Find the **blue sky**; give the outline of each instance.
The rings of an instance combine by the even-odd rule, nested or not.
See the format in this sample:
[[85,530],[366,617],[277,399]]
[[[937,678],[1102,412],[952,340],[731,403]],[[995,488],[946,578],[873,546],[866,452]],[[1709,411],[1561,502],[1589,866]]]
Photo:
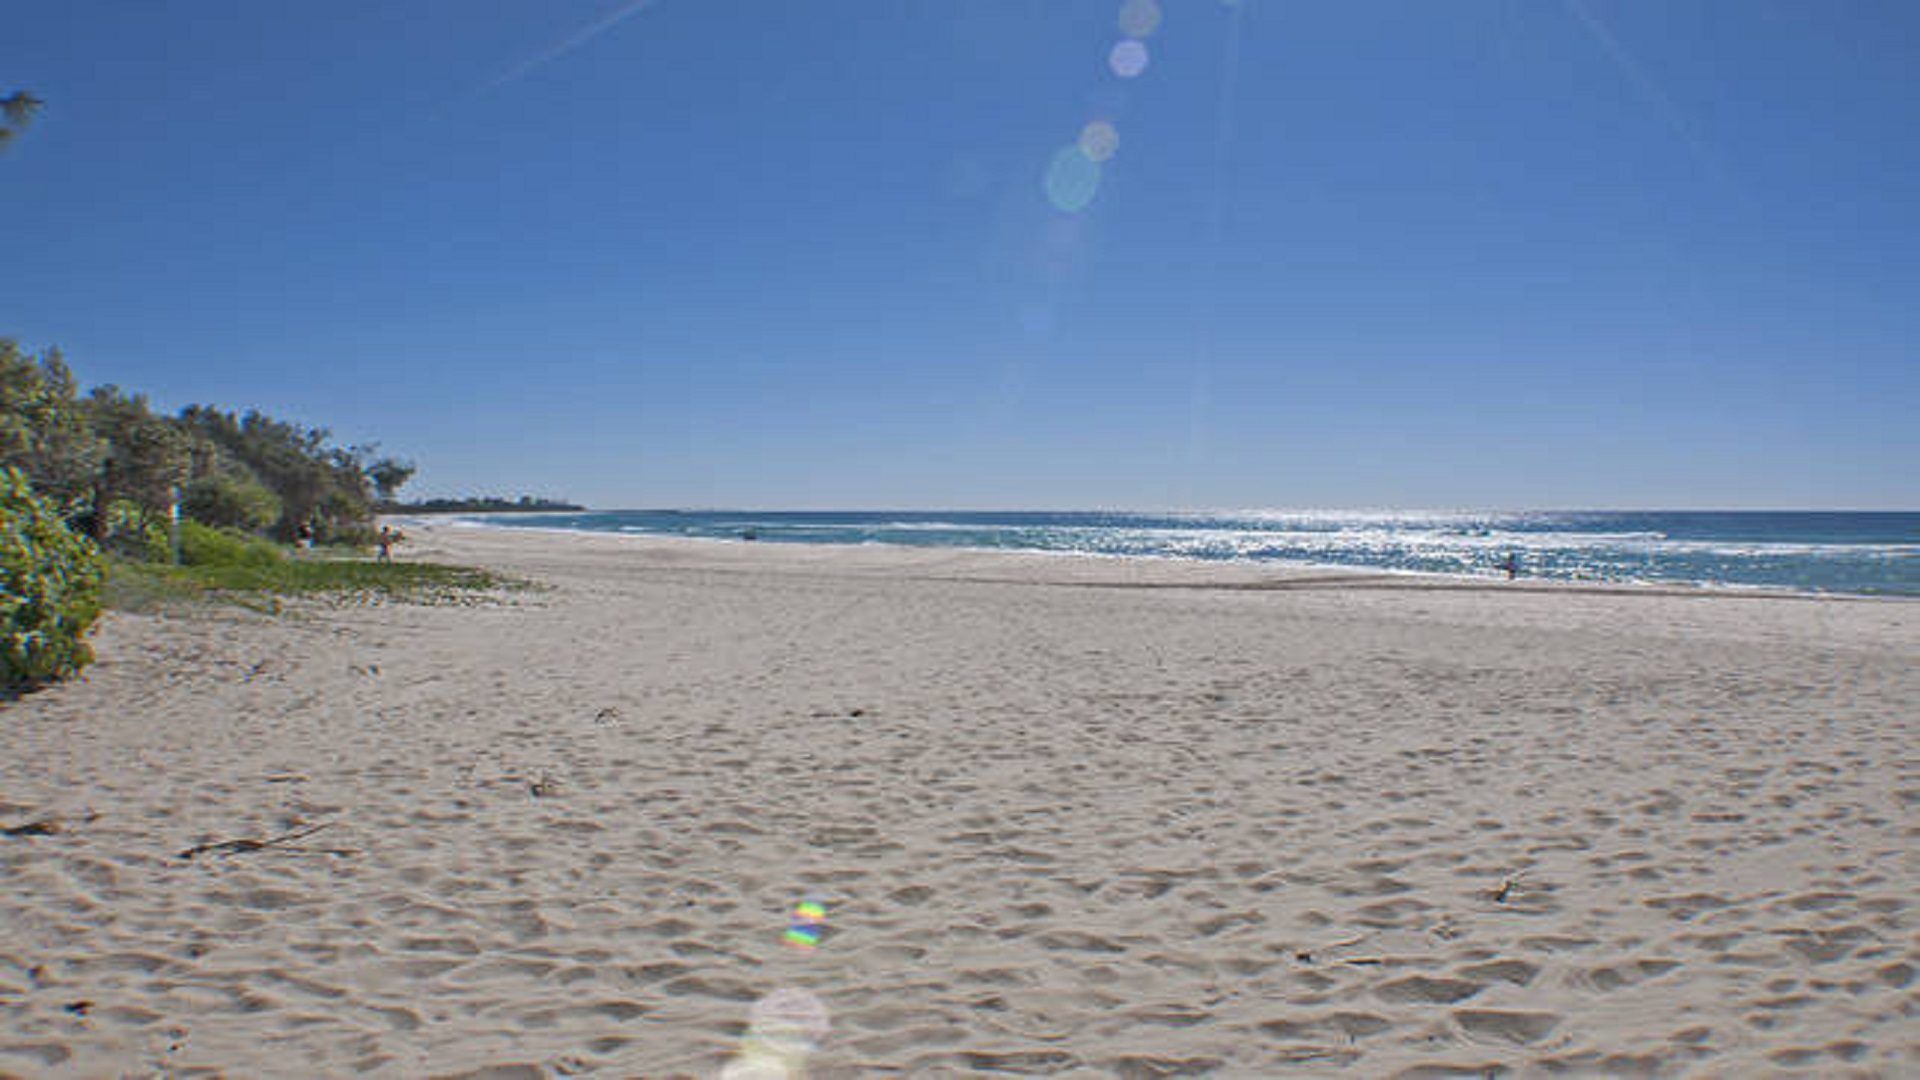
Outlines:
[[[168,410],[194,401],[266,409],[418,460],[414,494],[534,491],[611,507],[1920,507],[1920,4],[1765,0],[1572,0],[1134,1],[1123,30],[1119,0],[868,0],[852,4],[723,0],[351,0],[306,4],[227,0],[16,4],[0,39],[0,92],[29,87],[48,102],[40,121],[0,157],[0,335],[64,349],[84,381],[146,390]],[[1128,78],[1111,61],[1129,39],[1148,61]]]

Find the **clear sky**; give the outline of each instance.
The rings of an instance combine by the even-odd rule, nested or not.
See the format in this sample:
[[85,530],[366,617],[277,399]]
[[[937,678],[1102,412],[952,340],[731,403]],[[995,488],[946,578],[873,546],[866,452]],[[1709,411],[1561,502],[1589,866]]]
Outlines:
[[610,507],[1920,507],[1920,3],[1831,0],[1160,0],[734,0],[68,0],[10,5],[0,32],[0,93],[30,87],[48,104],[0,163],[0,335],[65,350],[83,381],[145,390],[168,411],[193,401],[262,409],[418,460],[412,495],[532,491]]

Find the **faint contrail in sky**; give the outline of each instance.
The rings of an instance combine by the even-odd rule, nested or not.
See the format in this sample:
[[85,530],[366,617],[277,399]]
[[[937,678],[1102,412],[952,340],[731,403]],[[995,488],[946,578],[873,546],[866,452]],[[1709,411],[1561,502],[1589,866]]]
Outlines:
[[1628,82],[1711,170],[1724,176],[1725,170],[1717,156],[1694,131],[1681,112],[1583,0],[1564,0],[1566,8],[1620,71]]
[[1232,4],[1228,15],[1229,26],[1219,94],[1217,100],[1213,152],[1214,183],[1210,203],[1208,228],[1210,241],[1217,245],[1224,236],[1229,189],[1227,168],[1230,148],[1234,140],[1236,105],[1236,87],[1240,62],[1243,8],[1238,4]]
[[642,11],[656,4],[659,0],[627,0],[599,19],[585,26],[540,52],[518,63],[486,84],[485,89],[492,90],[523,77],[538,68],[580,48],[596,37]]

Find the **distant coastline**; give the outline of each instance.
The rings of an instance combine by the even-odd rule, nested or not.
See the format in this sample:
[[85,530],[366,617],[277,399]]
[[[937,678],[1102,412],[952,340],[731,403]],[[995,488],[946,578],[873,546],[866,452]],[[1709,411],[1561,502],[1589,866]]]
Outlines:
[[409,502],[383,502],[376,507],[376,512],[383,515],[404,515],[482,513],[561,513],[584,512],[586,507],[564,501],[526,496],[511,499],[500,497],[474,497],[455,499],[428,499]]
[[627,510],[514,513],[509,522],[491,512],[474,512],[475,523],[505,527],[798,544],[884,544],[908,547],[1039,552],[1496,577],[1510,555],[1520,578],[1562,582],[1781,589],[1814,593],[1920,597],[1920,512],[1520,512],[1514,513],[1277,511],[1165,514],[1077,512],[671,511]]

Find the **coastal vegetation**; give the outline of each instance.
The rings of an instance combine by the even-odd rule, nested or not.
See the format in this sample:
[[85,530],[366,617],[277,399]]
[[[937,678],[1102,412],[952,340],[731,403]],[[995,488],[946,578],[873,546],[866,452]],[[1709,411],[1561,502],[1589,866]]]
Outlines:
[[80,395],[74,376],[57,349],[30,356],[11,340],[0,339],[0,464],[16,467],[69,525],[105,549],[137,557],[151,555],[156,532],[164,530],[176,507],[188,518],[212,525],[260,531],[281,540],[292,540],[304,525],[321,543],[364,544],[372,540],[376,475],[389,493],[413,471],[410,464],[376,456],[376,446],[335,446],[327,429],[292,424],[252,410],[237,413],[208,405],[190,405],[173,417],[156,413],[145,396],[107,384]]
[[[58,349],[30,355],[10,339],[0,339],[0,615],[0,687],[8,688],[73,675],[92,659],[85,638],[103,605],[138,608],[169,600],[214,596],[275,603],[278,596],[323,593],[427,599],[450,590],[492,589],[503,583],[483,571],[413,562],[374,562],[363,556],[375,536],[375,514],[414,473],[413,463],[378,455],[376,446],[337,446],[326,429],[298,425],[251,410],[239,413],[208,405],[191,405],[170,416],[156,412],[146,397],[108,384],[83,393]],[[312,548],[291,558],[289,542],[299,538]]]
[[0,149],[4,147],[23,133],[44,105],[44,101],[28,91],[18,90],[0,100]]
[[326,551],[291,558],[284,547],[251,537],[222,534],[219,541],[203,536],[190,545],[183,541],[183,562],[175,563],[114,559],[105,597],[108,608],[145,612],[177,603],[211,599],[231,602],[254,610],[279,612],[282,599],[301,596],[326,596],[351,599],[384,599],[432,603],[456,601],[495,590],[523,585],[476,568],[421,562],[382,562]]
[[0,467],[0,694],[38,682],[72,675],[93,659],[86,635],[100,614],[105,568],[100,552],[90,541],[67,530],[48,501],[35,495],[18,469]]

